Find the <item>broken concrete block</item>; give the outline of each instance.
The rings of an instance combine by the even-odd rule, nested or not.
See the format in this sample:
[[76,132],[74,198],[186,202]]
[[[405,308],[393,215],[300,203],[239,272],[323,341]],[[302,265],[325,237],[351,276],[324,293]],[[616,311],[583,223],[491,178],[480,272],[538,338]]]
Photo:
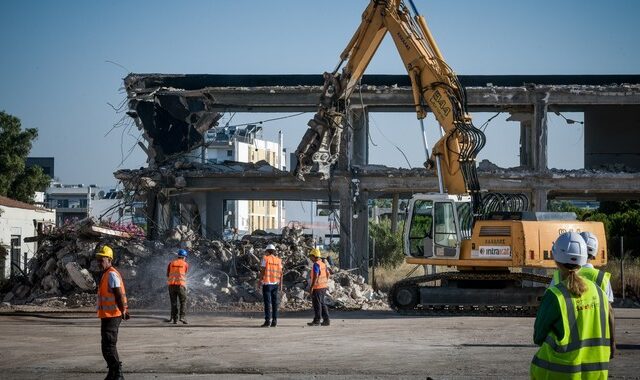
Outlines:
[[91,290],[96,288],[96,284],[89,272],[85,269],[81,268],[76,262],[70,262],[65,265],[66,270],[70,277],[74,282],[77,286],[84,290]]
[[3,303],[11,301],[14,297],[14,293],[12,292],[8,292],[4,297],[2,301],[3,301]]
[[41,285],[44,290],[49,291],[56,289],[59,287],[59,282],[54,276],[50,275],[44,277],[41,282]]
[[50,273],[55,269],[57,262],[54,258],[51,258],[45,263],[44,268],[44,273]]

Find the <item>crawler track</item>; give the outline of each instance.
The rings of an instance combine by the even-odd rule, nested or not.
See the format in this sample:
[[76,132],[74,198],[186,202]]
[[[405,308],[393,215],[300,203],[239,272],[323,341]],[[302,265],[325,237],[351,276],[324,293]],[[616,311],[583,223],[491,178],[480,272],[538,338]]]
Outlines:
[[541,284],[547,284],[551,281],[549,277],[527,273],[511,273],[499,272],[477,273],[451,272],[444,272],[424,276],[407,278],[396,283],[389,292],[388,301],[391,308],[403,315],[448,316],[513,316],[520,317],[535,316],[538,306],[529,304],[523,305],[480,304],[476,305],[470,303],[445,305],[441,304],[430,304],[426,302],[407,302],[403,305],[398,302],[397,292],[404,292],[405,298],[407,294],[412,296],[421,294],[419,289],[425,287],[440,288],[434,283],[438,281],[442,282],[455,281],[514,281],[520,283],[524,281],[530,281]]

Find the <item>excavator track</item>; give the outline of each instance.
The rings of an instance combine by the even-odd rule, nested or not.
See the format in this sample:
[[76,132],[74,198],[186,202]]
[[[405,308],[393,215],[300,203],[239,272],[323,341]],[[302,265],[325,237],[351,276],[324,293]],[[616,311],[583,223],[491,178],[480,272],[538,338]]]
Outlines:
[[[420,289],[426,287],[442,290],[443,286],[427,285],[428,283],[458,281],[485,281],[489,282],[508,281],[514,281],[520,283],[525,280],[541,284],[548,284],[552,278],[535,274],[525,273],[492,272],[484,273],[444,272],[428,275],[408,278],[400,281],[393,285],[388,294],[388,300],[390,307],[401,315],[424,316],[503,316],[524,317],[535,316],[539,305],[525,304],[520,305],[495,303],[497,304],[480,303],[476,305],[468,302],[461,304],[452,303],[448,304],[429,304],[428,300],[420,301]],[[471,288],[469,294],[474,293]]]

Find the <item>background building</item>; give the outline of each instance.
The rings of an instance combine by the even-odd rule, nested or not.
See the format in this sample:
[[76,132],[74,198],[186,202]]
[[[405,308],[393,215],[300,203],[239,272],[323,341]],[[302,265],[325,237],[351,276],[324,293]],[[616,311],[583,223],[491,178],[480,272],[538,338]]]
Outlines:
[[35,237],[41,232],[52,227],[55,222],[55,211],[32,205],[8,198],[0,196],[0,280],[7,278],[26,269],[27,262],[32,258],[38,247],[36,242],[24,242],[25,238]]
[[[222,163],[226,161],[253,163],[264,160],[272,166],[282,170],[286,170],[285,153],[283,146],[283,134],[279,132],[279,141],[275,142],[257,138],[257,134],[261,133],[262,127],[254,125],[247,125],[246,128],[226,127],[208,131],[206,138],[207,139],[206,160],[211,163]],[[225,229],[237,228],[240,232],[249,232],[259,229],[263,230],[280,229],[285,225],[285,214],[283,202],[276,200],[235,200],[226,202],[225,217]]]

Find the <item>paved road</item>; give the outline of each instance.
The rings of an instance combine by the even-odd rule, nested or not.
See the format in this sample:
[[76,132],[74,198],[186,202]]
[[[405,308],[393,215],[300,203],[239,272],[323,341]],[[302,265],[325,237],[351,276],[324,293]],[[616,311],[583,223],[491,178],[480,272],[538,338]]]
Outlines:
[[[124,323],[120,333],[119,348],[127,379],[201,379],[224,378],[257,379],[315,379],[321,377],[344,379],[371,379],[428,378],[439,379],[528,378],[529,363],[537,348],[531,343],[533,318],[442,317],[402,317],[387,311],[334,312],[331,327],[307,327],[310,312],[283,314],[277,328],[258,328],[262,321],[258,313],[214,313],[191,315],[189,326],[163,324],[164,312],[134,312],[132,320]],[[103,379],[106,372],[99,345],[99,321],[89,313],[58,313],[24,314],[0,313],[0,377],[10,379]],[[611,363],[611,378],[640,378],[640,309],[617,309],[619,354]]]

